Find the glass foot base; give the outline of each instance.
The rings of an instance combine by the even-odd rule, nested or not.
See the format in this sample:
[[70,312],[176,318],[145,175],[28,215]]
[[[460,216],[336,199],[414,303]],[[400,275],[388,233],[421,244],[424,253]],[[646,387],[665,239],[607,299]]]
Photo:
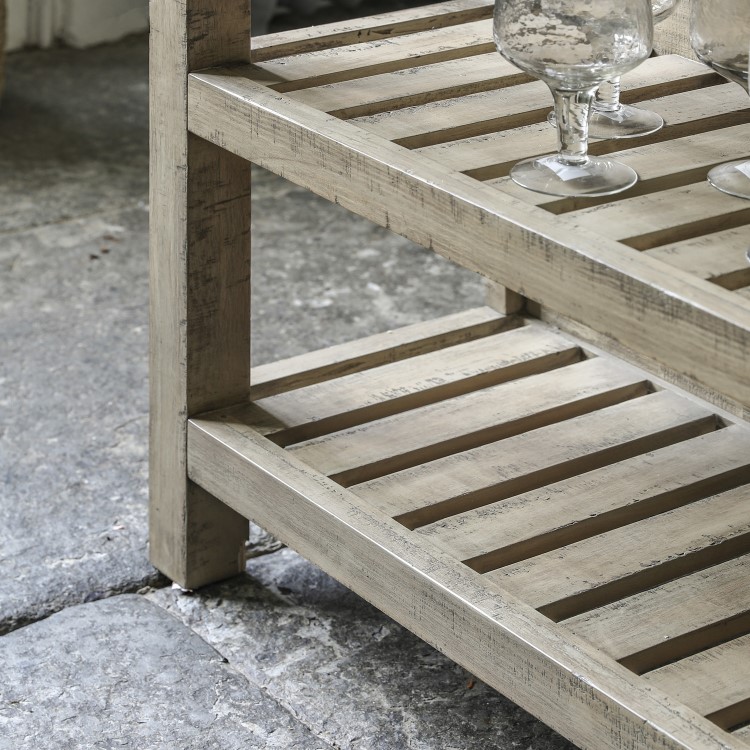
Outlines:
[[587,196],[592,197],[609,195],[623,191],[636,183],[638,178],[636,172],[629,167],[611,159],[594,157],[588,157],[587,161],[580,165],[573,165],[562,162],[556,153],[545,156],[520,162],[512,168],[510,175],[514,182],[529,190],[555,196]]
[[714,187],[723,192],[742,198],[750,198],[750,160],[740,160],[720,165],[712,169],[708,174],[708,182]]
[[646,135],[657,131],[663,127],[664,122],[661,116],[656,113],[627,105],[621,105],[617,110],[610,112],[593,109],[589,122],[589,137],[600,139],[628,138]]

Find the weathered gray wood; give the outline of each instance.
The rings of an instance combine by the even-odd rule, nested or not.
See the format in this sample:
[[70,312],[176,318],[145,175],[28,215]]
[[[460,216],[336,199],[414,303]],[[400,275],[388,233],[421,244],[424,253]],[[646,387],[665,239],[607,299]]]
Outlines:
[[[239,77],[213,72],[190,76],[190,127],[197,133],[308,188],[453,259],[579,322],[597,326],[623,345],[642,352],[750,408],[750,381],[747,377],[750,346],[750,304],[732,293],[640,254],[587,228],[576,229],[561,219],[461,175],[454,174],[432,159],[427,160],[352,126]],[[295,157],[304,143],[305,159]]]
[[187,479],[185,432],[187,415],[245,398],[249,385],[249,166],[241,159],[187,132],[187,75],[190,70],[214,64],[249,60],[249,8],[246,0],[191,0],[184,2],[152,2],[151,67],[151,318],[150,557],[155,566],[184,587],[192,588],[235,573],[243,568],[247,521]]
[[403,11],[389,12],[364,18],[357,18],[335,23],[264,35],[253,39],[252,58],[255,62],[369,41],[464,23],[489,18],[492,14],[494,0],[450,0],[446,2],[436,3]]
[[482,679],[584,748],[658,750],[738,750],[747,746],[653,688],[647,690],[639,678],[568,632],[563,637],[560,629],[513,596],[494,587],[476,573],[424,542],[415,545],[413,535],[394,521],[376,513],[348,491],[325,479],[267,440],[235,428],[232,417],[194,420],[189,427],[190,476],[242,513],[251,517],[318,565]]
[[477,308],[374,335],[355,341],[329,347],[324,350],[306,353],[284,360],[252,367],[250,399],[259,399],[307,386],[445,348],[522,326],[522,318],[499,314],[489,307]]

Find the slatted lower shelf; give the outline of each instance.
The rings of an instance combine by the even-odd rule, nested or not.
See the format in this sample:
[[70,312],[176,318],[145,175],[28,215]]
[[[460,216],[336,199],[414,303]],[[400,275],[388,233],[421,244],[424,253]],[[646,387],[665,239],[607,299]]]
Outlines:
[[533,319],[505,318],[485,308],[257,369],[254,402],[191,420],[189,432],[189,473],[195,481],[272,532],[582,746],[618,747],[613,728],[641,722],[642,747],[746,748],[750,711],[750,427],[717,414],[710,406],[654,382],[646,373],[610,356],[594,354],[579,342]]

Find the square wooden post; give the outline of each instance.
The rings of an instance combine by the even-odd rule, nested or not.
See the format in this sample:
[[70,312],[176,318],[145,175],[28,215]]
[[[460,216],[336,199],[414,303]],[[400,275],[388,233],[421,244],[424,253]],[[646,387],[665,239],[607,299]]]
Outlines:
[[250,60],[250,0],[151,0],[150,95],[151,99],[150,280],[150,559],[164,574],[184,587],[193,588],[236,574],[244,568],[244,544],[249,526],[245,519],[187,479],[186,422],[191,415],[246,399],[249,391],[250,355],[250,164],[187,132],[187,76],[190,71],[214,65]]

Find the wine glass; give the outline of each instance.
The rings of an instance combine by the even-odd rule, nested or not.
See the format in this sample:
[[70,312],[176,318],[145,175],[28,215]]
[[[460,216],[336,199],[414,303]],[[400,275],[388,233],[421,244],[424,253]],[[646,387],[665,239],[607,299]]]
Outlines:
[[[662,128],[664,122],[661,116],[655,112],[620,103],[620,93],[621,81],[619,75],[605,81],[598,89],[592,108],[589,126],[589,135],[593,138],[626,138],[645,135],[655,132]],[[651,0],[654,25],[669,17],[675,9],[680,0]]]
[[[691,45],[698,58],[729,80],[738,83],[747,91],[750,36],[750,0],[693,0],[691,13],[690,32]],[[708,182],[721,191],[743,198],[750,198],[750,160],[743,159],[717,166],[708,173]]]
[[638,177],[631,168],[610,159],[587,156],[588,121],[591,103],[597,88],[603,80],[628,72],[649,56],[652,47],[653,23],[650,0],[495,0],[494,39],[499,52],[514,65],[539,78],[549,86],[554,99],[558,133],[558,153],[516,163],[510,173],[513,180],[523,187],[547,194],[565,196],[599,196],[612,194],[633,186]]

